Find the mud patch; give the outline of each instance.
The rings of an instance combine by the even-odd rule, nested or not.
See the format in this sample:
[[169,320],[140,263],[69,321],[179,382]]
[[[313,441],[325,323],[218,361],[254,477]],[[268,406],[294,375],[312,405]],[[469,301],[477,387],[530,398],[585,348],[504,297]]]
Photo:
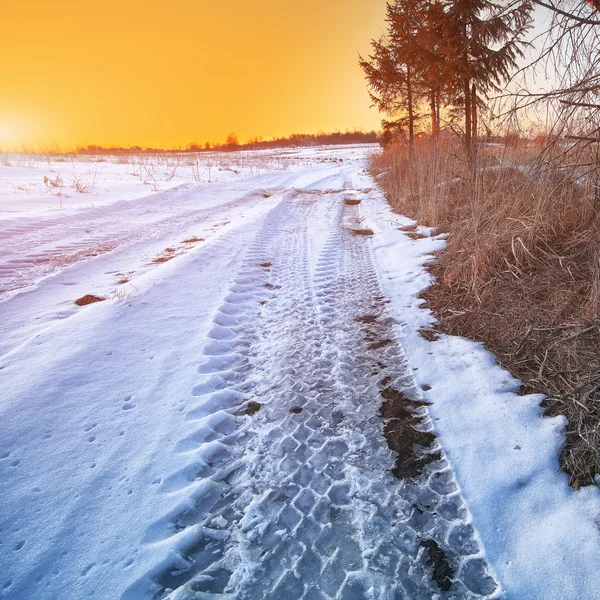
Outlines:
[[389,385],[380,391],[383,400],[380,410],[380,415],[384,422],[384,435],[390,449],[396,453],[396,460],[392,473],[399,479],[413,478],[421,475],[425,466],[430,463],[441,458],[440,452],[432,450],[432,445],[437,441],[434,434],[420,429],[423,425],[424,417],[418,414],[418,409],[429,404],[423,401],[409,399],[404,393]]
[[269,290],[277,290],[281,288],[281,286],[272,284],[271,283],[267,283],[263,285],[265,286],[264,287]]
[[192,237],[182,240],[181,244],[182,243],[196,243],[204,241],[204,238],[193,236]]
[[299,414],[303,412],[303,408],[299,406],[294,406],[290,408],[289,411],[292,414]]
[[83,306],[103,301],[107,298],[89,294],[82,296],[73,302],[78,306]]
[[344,204],[350,206],[360,205],[361,201],[360,199],[355,199],[347,198],[344,200]]
[[[376,350],[392,344],[392,339],[380,337],[376,332],[371,329],[364,329],[363,331],[363,338],[365,342],[367,342],[369,350]],[[378,315],[361,315],[355,318],[356,321],[365,325],[370,325],[377,324]]]
[[434,539],[422,540],[420,546],[424,548],[428,556],[427,561],[427,565],[433,569],[432,578],[442,591],[449,591],[454,581],[455,571],[451,566],[444,550]]
[[265,263],[261,263],[259,266],[263,268],[268,268],[272,266],[272,263],[268,262],[263,262]]
[[368,349],[371,350],[376,350],[392,344],[392,340],[388,338],[374,341],[368,345]]
[[262,405],[259,403],[255,401],[249,401],[246,407],[245,414],[249,416],[253,416],[254,415],[260,410]]
[[355,316],[355,321],[360,323],[367,324],[371,324],[377,321],[377,315],[361,315],[356,317]]
[[[423,408],[429,405],[427,401],[409,398],[406,394],[392,385],[393,379],[389,374],[385,374],[386,364],[380,361],[376,352],[371,371],[374,376],[382,372],[383,376],[379,382],[380,394],[382,399],[379,414],[383,421],[383,431],[388,447],[397,455],[392,472],[399,479],[416,478],[423,474],[424,468],[430,463],[441,458],[441,452],[433,449],[436,439],[434,434],[424,430],[426,417]],[[389,322],[374,311],[374,313],[357,315],[354,320],[362,325],[363,339],[369,351],[376,351],[394,344]],[[377,297],[377,303],[383,305],[385,301],[385,297]]]

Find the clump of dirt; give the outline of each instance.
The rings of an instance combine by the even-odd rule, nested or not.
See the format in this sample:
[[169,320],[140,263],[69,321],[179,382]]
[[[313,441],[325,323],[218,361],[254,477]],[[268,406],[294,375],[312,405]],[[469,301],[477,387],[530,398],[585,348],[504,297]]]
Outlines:
[[361,200],[359,199],[346,198],[344,201],[345,205],[352,206],[359,205],[361,202]]
[[294,406],[290,408],[289,411],[292,414],[299,414],[303,412],[303,408],[299,406]]
[[281,288],[281,286],[272,284],[271,283],[267,283],[263,286],[267,289],[272,290],[276,290]]
[[195,243],[204,241],[204,238],[193,236],[192,237],[182,240],[182,243]]
[[90,294],[87,294],[77,299],[74,303],[79,306],[83,306],[102,301],[106,300],[106,298]]
[[253,416],[255,414],[260,410],[262,405],[259,403],[255,401],[249,401],[246,407],[245,414],[249,416]]
[[268,262],[263,262],[265,263],[261,263],[259,266],[263,268],[268,268],[272,266],[272,263]]
[[117,283],[121,284],[125,284],[129,282],[129,279],[125,278],[121,278],[123,279],[119,279]]
[[420,546],[426,549],[428,557],[426,563],[433,569],[432,578],[442,591],[449,591],[453,583],[455,572],[449,562],[447,555],[441,546],[433,539],[421,540]]
[[166,247],[168,248],[165,248],[164,252],[169,253],[173,253],[175,252],[175,248],[171,247]]
[[415,240],[422,239],[426,239],[424,238],[428,237],[420,233],[414,232],[410,232],[406,234],[410,239]]
[[380,391],[383,400],[380,410],[380,415],[384,421],[384,435],[390,449],[397,453],[396,460],[392,473],[399,479],[412,478],[421,475],[425,466],[434,460],[438,460],[441,456],[438,451],[430,451],[435,439],[435,434],[417,429],[422,426],[423,417],[415,413],[417,409],[428,404],[427,402],[409,399],[404,393],[389,385]]
[[263,198],[268,198],[272,195],[270,194],[265,192],[265,193],[262,194]]
[[370,229],[365,228],[361,229],[350,229],[350,231],[352,235],[361,236],[366,236],[366,237],[375,235],[374,234],[374,232]]

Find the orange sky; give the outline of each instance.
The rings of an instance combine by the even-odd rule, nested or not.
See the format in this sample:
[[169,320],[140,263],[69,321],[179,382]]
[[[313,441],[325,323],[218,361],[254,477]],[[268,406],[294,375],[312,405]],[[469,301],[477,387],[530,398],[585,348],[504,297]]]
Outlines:
[[223,141],[229,132],[236,132],[242,141],[255,136],[272,137],[291,133],[364,127],[379,128],[379,115],[370,105],[361,71],[357,64],[357,52],[369,52],[369,41],[384,29],[384,0],[235,0],[212,2],[201,0],[0,0],[0,144],[13,147],[22,143],[40,146],[52,141],[66,149],[82,143],[176,147],[192,142]]

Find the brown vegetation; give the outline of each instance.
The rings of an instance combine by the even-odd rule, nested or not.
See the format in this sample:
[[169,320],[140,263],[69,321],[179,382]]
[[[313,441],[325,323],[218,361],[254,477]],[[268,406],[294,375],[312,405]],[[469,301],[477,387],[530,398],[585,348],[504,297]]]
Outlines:
[[[551,155],[531,147],[480,149],[475,170],[460,158],[460,148],[417,147],[412,155],[403,147],[393,147],[372,159],[372,169],[395,210],[449,234],[447,246],[430,268],[438,283],[423,295],[439,321],[438,330],[484,342],[502,364],[523,382],[523,392],[543,392],[547,397],[542,404],[547,415],[565,415],[568,419],[566,443],[560,462],[574,487],[592,483],[599,470],[600,426],[600,321],[598,314],[600,295],[600,219],[596,199],[597,175],[581,177],[562,160],[553,161]],[[576,163],[586,162],[582,156]]]
[[106,298],[90,294],[88,294],[75,300],[75,304],[79,306],[83,306],[88,305],[92,303],[100,302],[106,300]]
[[362,228],[355,228],[357,229],[352,229],[350,230],[353,235],[360,236],[373,236],[374,232],[370,229]]

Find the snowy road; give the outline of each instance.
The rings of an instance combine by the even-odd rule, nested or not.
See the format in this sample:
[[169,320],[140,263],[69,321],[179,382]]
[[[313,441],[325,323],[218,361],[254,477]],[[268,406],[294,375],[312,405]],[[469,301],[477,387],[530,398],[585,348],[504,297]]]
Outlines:
[[[445,244],[442,236],[412,240],[398,227],[410,221],[392,213],[364,171],[364,151],[344,148],[315,151],[294,169],[211,185],[191,183],[149,196],[33,218],[19,214],[1,231],[5,249],[0,265],[4,301],[0,305],[0,597],[8,599],[283,598],[303,599],[598,598],[600,545],[597,491],[571,492],[556,467],[563,421],[540,418],[539,398],[516,396],[516,383],[478,345],[444,336],[430,343],[417,333],[433,321],[416,296],[430,281],[423,267],[430,253]],[[87,293],[111,298],[79,308],[72,301]]]

